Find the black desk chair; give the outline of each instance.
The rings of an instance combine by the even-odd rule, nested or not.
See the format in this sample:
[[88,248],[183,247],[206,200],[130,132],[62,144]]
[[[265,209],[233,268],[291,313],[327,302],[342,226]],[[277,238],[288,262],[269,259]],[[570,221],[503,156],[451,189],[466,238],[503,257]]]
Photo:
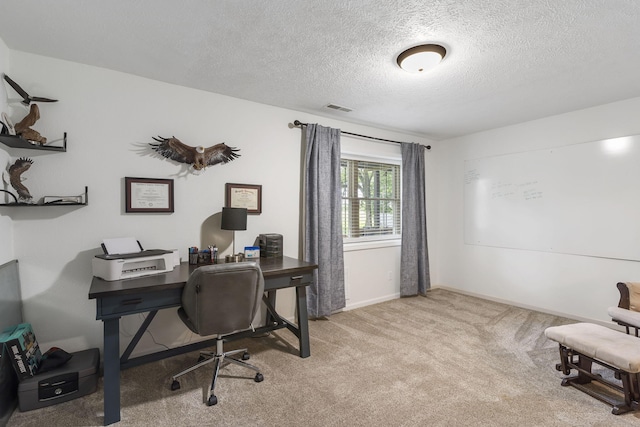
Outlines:
[[[248,349],[240,349],[227,352],[223,352],[223,343],[225,335],[252,328],[252,322],[260,305],[264,289],[264,279],[259,265],[255,262],[240,262],[238,263],[218,264],[197,268],[188,279],[182,294],[182,305],[178,312],[181,319],[191,331],[201,336],[216,335],[216,352],[201,352],[198,363],[172,377],[171,389],[176,390],[181,388],[177,378],[209,363],[214,363],[214,372],[207,402],[209,406],[217,404],[217,398],[213,393],[221,366],[230,362],[256,371],[254,382],[260,382],[264,379],[258,368],[243,361],[249,359]],[[242,360],[230,357],[242,352]]]

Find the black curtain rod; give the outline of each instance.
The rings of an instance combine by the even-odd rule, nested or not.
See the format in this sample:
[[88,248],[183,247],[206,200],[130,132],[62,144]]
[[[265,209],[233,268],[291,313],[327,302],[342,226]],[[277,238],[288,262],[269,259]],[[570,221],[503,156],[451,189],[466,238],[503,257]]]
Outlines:
[[[375,140],[393,143],[400,144],[403,142],[399,141],[398,141],[380,138],[363,135],[344,131],[339,131],[343,134],[365,138]],[[307,124],[309,123],[305,123],[298,121],[300,120],[296,120],[292,123],[296,126],[300,126],[300,127],[309,125]],[[430,145],[426,146],[427,151],[428,150],[432,149]]]

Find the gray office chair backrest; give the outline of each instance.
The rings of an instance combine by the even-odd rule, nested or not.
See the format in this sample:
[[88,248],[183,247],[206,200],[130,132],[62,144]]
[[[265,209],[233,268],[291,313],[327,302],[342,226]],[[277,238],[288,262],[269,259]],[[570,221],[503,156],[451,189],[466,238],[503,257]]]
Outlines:
[[255,262],[238,262],[240,263],[216,264],[197,268],[189,277],[182,294],[182,306],[178,312],[185,324],[194,332],[202,336],[218,334],[222,335],[241,330],[249,329],[260,304],[264,289],[264,280],[259,264]]

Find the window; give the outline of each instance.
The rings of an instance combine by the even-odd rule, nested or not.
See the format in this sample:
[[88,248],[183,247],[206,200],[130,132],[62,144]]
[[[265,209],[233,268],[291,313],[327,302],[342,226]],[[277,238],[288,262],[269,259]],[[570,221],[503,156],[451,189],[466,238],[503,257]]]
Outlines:
[[343,237],[347,239],[354,238],[365,240],[376,240],[400,237],[401,217],[400,192],[400,165],[366,160],[349,159],[342,157],[341,162],[342,220]]

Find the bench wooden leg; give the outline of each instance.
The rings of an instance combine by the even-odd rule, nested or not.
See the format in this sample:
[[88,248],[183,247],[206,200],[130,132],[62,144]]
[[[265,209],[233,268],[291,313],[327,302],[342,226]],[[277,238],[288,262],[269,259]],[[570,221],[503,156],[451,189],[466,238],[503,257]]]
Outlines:
[[640,401],[640,374],[636,373],[634,374],[629,374],[630,376],[630,380],[633,387],[634,393],[632,400],[636,401]]
[[638,401],[640,400],[640,392],[638,388],[638,374],[632,374],[621,371],[620,375],[623,386],[623,391],[625,398],[625,405],[621,408],[614,407],[612,413],[616,414],[638,409],[639,405]]
[[559,345],[559,349],[560,357],[561,362],[558,364],[556,364],[556,370],[560,371],[565,375],[570,375],[570,371],[567,348],[562,345]]
[[[626,372],[618,369],[605,363],[591,358],[560,344],[560,349],[561,363],[556,365],[556,369],[568,375],[573,368],[579,373],[575,376],[564,378],[561,383],[562,386],[571,386],[599,400],[612,406],[612,414],[617,415],[640,409],[640,379],[639,375]],[[610,397],[599,393],[592,388],[585,386],[593,381],[595,381],[608,387],[624,394],[624,401],[616,400]],[[592,366],[594,362],[599,365],[612,370],[616,378],[621,380],[622,386],[602,378],[600,375],[592,373]]]

